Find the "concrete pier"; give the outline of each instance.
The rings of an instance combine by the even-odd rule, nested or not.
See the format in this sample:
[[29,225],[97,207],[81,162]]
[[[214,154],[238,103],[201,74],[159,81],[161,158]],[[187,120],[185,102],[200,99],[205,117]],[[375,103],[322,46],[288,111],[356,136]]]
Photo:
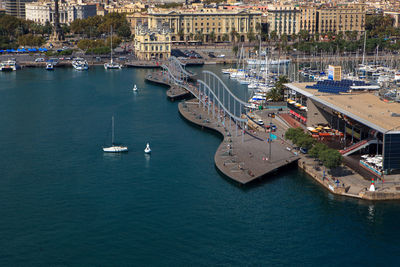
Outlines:
[[192,100],[179,103],[179,112],[185,119],[199,126],[219,132],[223,137],[223,141],[218,148],[214,157],[216,167],[227,177],[243,185],[264,177],[298,160],[298,156],[287,150],[285,146],[277,139],[268,144],[267,141],[269,134],[264,132],[256,132],[252,133],[238,128],[237,130],[235,123],[226,118],[215,118],[199,105],[197,100]]
[[168,79],[163,75],[162,71],[156,71],[147,75],[145,79],[146,81],[169,87],[169,88],[166,93],[168,98],[173,101],[176,100],[184,99],[189,97],[193,97],[191,93],[185,89],[177,85],[170,83]]

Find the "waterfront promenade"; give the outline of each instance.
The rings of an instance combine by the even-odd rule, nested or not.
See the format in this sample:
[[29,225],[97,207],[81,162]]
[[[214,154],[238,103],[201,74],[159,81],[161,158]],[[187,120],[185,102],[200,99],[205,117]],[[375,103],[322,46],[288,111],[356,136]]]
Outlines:
[[178,107],[181,115],[187,120],[201,127],[213,130],[218,132],[222,135],[223,139],[214,156],[216,167],[227,177],[241,184],[247,184],[253,181],[264,177],[277,171],[281,168],[298,160],[298,156],[287,150],[278,140],[274,140],[267,144],[269,134],[265,132],[252,132],[241,129],[236,129],[235,123],[228,118],[224,121],[222,117],[220,122],[212,117],[213,116],[200,106],[197,100],[191,100],[189,101],[181,102]]

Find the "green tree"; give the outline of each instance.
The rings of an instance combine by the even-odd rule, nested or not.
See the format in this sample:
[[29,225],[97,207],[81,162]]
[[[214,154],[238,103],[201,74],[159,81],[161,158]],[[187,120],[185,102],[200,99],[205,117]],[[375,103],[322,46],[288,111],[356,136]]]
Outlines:
[[316,143],[309,151],[309,155],[315,158],[319,158],[321,154],[321,152],[328,149],[328,148],[325,144],[321,143]]
[[278,36],[276,31],[272,31],[271,33],[270,31],[270,36],[269,37],[272,41],[276,42],[278,40]]
[[212,31],[209,36],[209,40],[210,42],[214,42],[216,37],[215,33],[216,32]]
[[298,34],[302,42],[303,40],[304,42],[309,40],[310,36],[309,37],[309,32],[305,30],[300,30]]
[[302,136],[304,135],[304,133],[303,129],[298,127],[299,128],[289,128],[285,133],[285,138],[292,141],[294,143],[296,143],[297,139]]
[[248,33],[247,32],[247,37],[249,41],[250,42],[254,41],[256,37],[255,38],[254,30],[253,32],[252,27]]
[[268,92],[267,97],[273,101],[277,102],[278,101],[282,101],[283,99],[285,87],[284,84],[288,83],[289,81],[287,77],[285,76],[280,76],[275,84],[274,88],[273,88]]
[[195,39],[198,41],[202,42],[204,39],[204,38],[203,34],[199,31],[198,31],[195,36]]
[[237,45],[234,45],[232,48],[232,50],[235,55],[236,57],[239,49],[239,47]]
[[[121,38],[120,38],[117,36],[113,36],[112,39],[112,47],[113,49],[117,47],[118,47],[118,45],[122,42]],[[107,38],[106,41],[106,46],[110,47],[111,43],[111,36]]]
[[342,156],[339,151],[332,149],[328,149],[323,151],[320,153],[320,160],[323,162],[324,166],[330,169],[336,168],[337,167],[341,165],[342,160]]
[[181,28],[178,32],[178,34],[180,41],[183,41],[184,37],[184,30]]
[[314,139],[308,134],[304,133],[303,135],[298,138],[297,139],[296,145],[298,145],[300,147],[307,149],[311,149],[314,143]]
[[124,23],[124,24],[120,26],[117,32],[117,33],[119,36],[124,38],[127,39],[131,37],[131,31],[129,25],[128,25]]
[[41,46],[44,44],[45,40],[40,36],[35,36],[32,34],[27,34],[25,35],[20,35],[18,38],[18,45],[23,46]]
[[229,41],[229,36],[226,32],[222,37],[222,41],[226,42]]
[[232,43],[233,42],[235,42],[236,35],[237,33],[235,29],[232,29],[230,33]]

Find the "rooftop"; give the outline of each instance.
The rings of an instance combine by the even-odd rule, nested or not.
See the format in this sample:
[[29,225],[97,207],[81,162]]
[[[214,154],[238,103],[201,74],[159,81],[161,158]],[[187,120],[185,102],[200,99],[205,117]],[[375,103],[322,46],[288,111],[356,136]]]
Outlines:
[[312,85],[316,83],[292,83],[287,85],[287,87],[300,93],[318,102],[328,106],[340,112],[373,128],[382,132],[391,131],[400,131],[400,118],[398,117],[392,116],[392,114],[400,114],[400,103],[390,103],[382,100],[373,93],[365,92],[358,92],[334,94],[319,92],[315,89],[306,88],[307,85]]

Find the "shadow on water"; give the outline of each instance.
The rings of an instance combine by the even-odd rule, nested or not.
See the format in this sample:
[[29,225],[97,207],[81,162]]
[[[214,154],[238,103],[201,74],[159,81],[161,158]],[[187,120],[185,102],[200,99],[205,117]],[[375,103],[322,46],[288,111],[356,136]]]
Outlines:
[[283,168],[275,170],[270,173],[263,175],[249,183],[244,185],[237,182],[233,180],[220,171],[214,163],[214,166],[216,170],[220,175],[225,180],[230,184],[238,188],[243,192],[247,192],[274,182],[279,179],[285,176],[290,176],[290,174],[293,174],[296,170],[297,163],[295,162],[294,162],[287,165]]

